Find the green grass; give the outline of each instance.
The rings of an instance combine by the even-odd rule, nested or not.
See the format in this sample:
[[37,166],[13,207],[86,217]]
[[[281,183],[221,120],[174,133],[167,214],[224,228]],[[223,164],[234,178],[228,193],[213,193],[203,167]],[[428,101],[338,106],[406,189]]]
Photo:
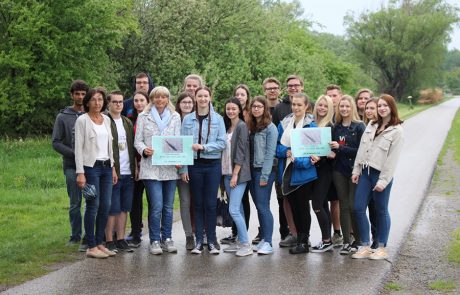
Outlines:
[[65,246],[68,236],[69,229],[67,213],[68,201],[60,157],[52,150],[49,138],[19,141],[0,141],[0,161],[2,165],[2,172],[0,179],[0,238],[3,242],[0,245],[0,284],[15,284],[48,272],[43,266],[57,262],[76,259],[71,253],[75,253],[75,248]]
[[422,111],[423,111],[433,106],[434,105],[424,105],[414,104],[412,108],[411,108],[409,104],[402,103],[398,103],[397,106],[399,115],[402,120],[406,120],[411,117]]
[[456,287],[455,283],[452,281],[437,280],[437,281],[430,282],[427,287],[431,290],[442,291],[451,291],[455,289]]
[[453,240],[449,243],[448,252],[448,260],[455,263],[460,264],[460,228],[458,228],[453,234]]
[[384,289],[391,291],[399,291],[403,289],[403,287],[398,284],[394,282],[391,282],[387,283],[384,287]]
[[[79,259],[80,255],[76,255],[77,246],[70,247],[65,246],[70,234],[70,227],[68,219],[68,198],[65,186],[65,180],[62,169],[62,161],[60,155],[51,148],[51,142],[50,137],[35,139],[19,140],[0,140],[0,162],[2,166],[2,172],[0,176],[0,241],[0,285],[14,285],[44,274],[49,272],[49,265],[54,263]],[[173,209],[180,208],[177,192]],[[147,208],[144,200],[144,216],[146,216]]]

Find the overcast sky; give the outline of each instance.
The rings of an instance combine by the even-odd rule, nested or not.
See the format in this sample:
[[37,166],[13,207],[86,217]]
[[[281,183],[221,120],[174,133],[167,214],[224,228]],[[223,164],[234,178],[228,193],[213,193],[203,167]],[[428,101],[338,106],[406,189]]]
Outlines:
[[[300,0],[304,10],[305,17],[310,20],[319,23],[324,27],[321,27],[314,24],[313,29],[317,31],[331,33],[337,35],[345,35],[345,28],[343,24],[343,18],[349,10],[355,14],[353,15],[358,15],[366,10],[374,11],[379,9],[382,3],[387,3],[387,0]],[[452,48],[460,49],[460,27],[457,26],[451,36],[452,41],[449,45],[449,49],[454,49]],[[447,0],[447,2],[460,7],[460,0]]]

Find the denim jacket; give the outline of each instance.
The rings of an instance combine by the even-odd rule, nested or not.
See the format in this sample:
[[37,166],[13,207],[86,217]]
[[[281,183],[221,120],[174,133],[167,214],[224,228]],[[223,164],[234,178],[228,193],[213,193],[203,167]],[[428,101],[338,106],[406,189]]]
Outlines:
[[[278,143],[276,151],[276,155],[278,159],[278,176],[277,183],[282,184],[284,180],[289,182],[290,186],[299,186],[306,183],[313,181],[317,178],[316,167],[313,165],[311,163],[310,157],[297,157],[293,163],[293,168],[291,178],[290,180],[285,180],[286,152],[292,148],[281,144],[281,140],[284,130],[293,119],[293,114],[289,114],[278,126],[279,134],[278,139]],[[303,128],[318,127],[311,116],[307,115],[304,120],[303,124]]]
[[267,182],[270,174],[272,170],[274,163],[278,133],[277,129],[273,123],[270,123],[266,128],[254,134],[254,159],[251,167],[258,168],[262,168],[260,180]]
[[[203,120],[202,127],[202,137],[201,143],[205,149],[200,152],[200,157],[204,159],[221,159],[223,150],[225,149],[226,143],[226,131],[224,122],[222,116],[212,110],[210,111],[211,123],[209,136],[209,140],[207,137],[208,133],[209,116]],[[199,143],[199,122],[196,116],[196,112],[193,112],[185,116],[182,123],[181,131],[181,135],[193,135],[193,143]],[[180,173],[188,172],[187,167],[181,167]],[[194,159],[197,159],[197,152],[194,150]]]

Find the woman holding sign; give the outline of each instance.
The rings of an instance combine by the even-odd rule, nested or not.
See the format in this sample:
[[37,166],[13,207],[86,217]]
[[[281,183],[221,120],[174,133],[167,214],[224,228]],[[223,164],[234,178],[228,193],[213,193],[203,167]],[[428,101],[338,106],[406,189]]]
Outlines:
[[312,163],[310,157],[293,157],[291,150],[291,144],[292,138],[291,134],[294,129],[302,128],[317,127],[312,115],[307,114],[309,103],[308,97],[302,93],[298,93],[293,96],[292,101],[292,113],[283,119],[278,127],[279,134],[276,155],[278,159],[278,177],[281,177],[280,181],[283,195],[287,197],[292,209],[295,225],[297,229],[297,245],[288,252],[292,254],[297,254],[309,252],[308,240],[310,231],[311,221],[309,198],[312,188],[313,181],[317,178],[316,168]]
[[[344,240],[344,244],[339,254],[345,255],[349,254],[353,251],[356,251],[360,241],[358,232],[352,215],[356,186],[351,180],[351,174],[362,135],[366,127],[360,120],[358,114],[354,99],[348,95],[344,95],[337,105],[335,125],[332,132],[332,140],[330,144],[332,151],[332,156],[335,160],[333,175],[333,181],[338,194],[340,207],[340,219]],[[355,241],[352,246],[351,233],[352,231]]]
[[170,93],[168,89],[162,86],[158,86],[153,89],[149,96],[150,103],[138,117],[135,138],[135,147],[142,156],[140,166],[139,179],[143,180],[146,189],[149,206],[148,218],[150,243],[150,253],[157,255],[163,253],[163,251],[174,253],[177,251],[171,236],[173,216],[173,203],[177,180],[179,176],[175,165],[157,165],[151,160],[155,152],[152,147],[152,139],[156,136],[180,136],[181,121],[180,116],[175,110],[170,100]]

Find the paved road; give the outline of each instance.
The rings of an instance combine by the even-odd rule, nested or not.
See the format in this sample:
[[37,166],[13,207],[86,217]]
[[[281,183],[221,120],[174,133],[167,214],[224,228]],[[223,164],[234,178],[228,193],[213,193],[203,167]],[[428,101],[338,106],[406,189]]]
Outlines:
[[[161,292],[172,294],[281,294],[309,294],[319,292],[333,294],[375,294],[392,264],[386,261],[354,260],[347,256],[340,256],[337,251],[330,253],[310,253],[306,255],[290,255],[287,250],[276,247],[274,255],[268,256],[253,256],[241,258],[225,253],[215,256],[206,255],[194,256],[184,251],[185,241],[180,222],[175,222],[173,230],[173,235],[180,250],[178,254],[172,255],[153,256],[148,253],[148,244],[146,235],[142,246],[134,253],[126,253],[106,260],[86,259],[45,276],[8,290],[3,294],[128,294],[157,294]],[[405,144],[396,172],[390,204],[392,223],[389,244],[390,262],[396,258],[398,250],[403,242],[428,189],[438,156],[456,111],[460,104],[459,97],[423,112],[404,122]],[[320,239],[320,234],[314,214],[311,239],[314,244]],[[250,232],[251,236],[255,236],[257,227],[257,217],[252,209]],[[218,233],[219,239],[229,234],[229,229],[219,229]],[[272,212],[277,212],[276,200],[272,197]],[[279,235],[275,227],[274,244],[278,245]]]

